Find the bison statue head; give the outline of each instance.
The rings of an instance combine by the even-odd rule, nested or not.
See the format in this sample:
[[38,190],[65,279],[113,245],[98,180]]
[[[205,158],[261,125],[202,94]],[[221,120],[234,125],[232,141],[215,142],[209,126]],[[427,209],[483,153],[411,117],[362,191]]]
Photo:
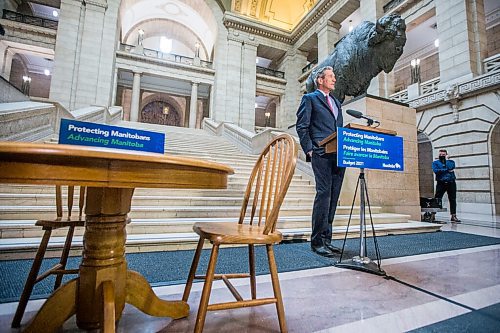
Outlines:
[[316,90],[315,79],[318,71],[325,66],[332,66],[337,80],[333,95],[343,102],[346,96],[357,96],[366,93],[372,79],[382,71],[389,73],[403,52],[403,48],[406,42],[406,27],[405,22],[398,14],[391,14],[381,18],[375,23],[364,21],[337,43],[334,51],[321,63],[312,72],[306,81],[306,89],[308,93]]

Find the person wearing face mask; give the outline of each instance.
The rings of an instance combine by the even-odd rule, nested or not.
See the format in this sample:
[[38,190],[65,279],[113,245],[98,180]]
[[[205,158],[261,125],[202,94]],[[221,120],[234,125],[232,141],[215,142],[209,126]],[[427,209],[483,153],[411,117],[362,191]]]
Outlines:
[[446,191],[450,205],[451,223],[457,223],[461,222],[456,215],[456,192],[457,190],[455,181],[456,177],[454,171],[455,167],[455,163],[453,160],[447,159],[447,152],[445,149],[439,150],[439,159],[432,163],[432,169],[436,176],[436,182],[437,180],[435,198],[442,198]]

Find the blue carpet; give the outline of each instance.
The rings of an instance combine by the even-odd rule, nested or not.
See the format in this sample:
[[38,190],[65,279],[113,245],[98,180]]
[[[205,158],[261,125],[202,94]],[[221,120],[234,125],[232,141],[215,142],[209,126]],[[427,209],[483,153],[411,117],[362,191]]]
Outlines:
[[[482,246],[500,244],[500,239],[456,232],[435,232],[429,233],[377,237],[382,258],[384,259]],[[140,272],[153,286],[157,286],[184,283],[187,277],[194,251],[190,250],[178,251],[139,253],[126,254],[129,269]],[[322,257],[315,254],[311,251],[309,241],[300,243],[289,243],[279,244],[274,247],[278,270],[282,272],[292,271],[331,266],[336,260]],[[0,303],[18,301],[31,266],[32,259],[0,261]],[[244,248],[225,248],[220,251],[219,258],[216,269],[218,273],[239,272],[248,272],[248,249]],[[44,298],[51,294],[55,277],[52,276],[35,285],[31,299]],[[258,246],[256,250],[256,274],[268,274],[267,258],[264,246]],[[344,258],[349,259],[359,254],[359,239],[349,239],[346,243]],[[207,265],[209,257],[209,250],[204,250],[200,262],[200,274]],[[367,242],[368,256],[372,259],[376,258],[372,239],[368,237]],[[68,261],[68,268],[77,268],[82,257],[71,257]],[[41,271],[54,265],[58,259],[46,259],[42,265]],[[342,240],[333,241],[335,246],[342,247]],[[68,280],[75,276],[65,276],[64,281]]]
[[412,333],[444,333],[448,332],[453,333],[495,333],[500,332],[500,303],[498,303],[493,305],[477,310],[455,317],[410,331]]

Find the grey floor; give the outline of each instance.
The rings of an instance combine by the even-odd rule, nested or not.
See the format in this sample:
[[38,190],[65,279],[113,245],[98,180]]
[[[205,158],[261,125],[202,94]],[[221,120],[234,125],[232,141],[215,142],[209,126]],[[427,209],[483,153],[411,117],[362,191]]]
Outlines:
[[[289,332],[403,332],[422,327],[500,302],[500,245],[475,248],[383,260],[382,268],[398,281],[383,278],[375,275],[332,267],[285,273],[280,274],[280,278]],[[206,320],[204,332],[280,332],[274,304],[261,307],[209,312]],[[128,305],[118,327],[118,332],[193,332],[201,288],[201,284],[195,284],[189,302],[191,309],[189,318],[178,320],[151,317]],[[445,223],[441,229],[495,237],[500,237],[500,216],[482,215],[459,215],[462,220],[461,224]],[[17,303],[0,304],[0,332],[18,332],[10,327],[10,322]],[[183,286],[155,287],[156,294],[165,299],[180,299]],[[211,302],[231,301],[232,297],[223,284],[215,282]],[[258,276],[257,295],[272,295],[269,276]],[[40,300],[30,302],[23,322],[28,321],[44,301]],[[80,332],[71,318],[63,328],[62,332]],[[248,282],[241,280],[239,284],[243,297],[248,296]],[[445,214],[438,214],[437,219],[446,221],[450,218]]]

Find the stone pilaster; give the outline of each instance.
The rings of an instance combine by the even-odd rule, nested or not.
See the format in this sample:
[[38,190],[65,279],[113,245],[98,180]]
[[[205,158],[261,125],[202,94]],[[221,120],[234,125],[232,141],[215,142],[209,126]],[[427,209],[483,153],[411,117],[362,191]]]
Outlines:
[[56,40],[54,68],[51,83],[50,98],[60,102],[70,109],[74,109],[90,105],[96,105],[109,106],[112,98],[115,52],[118,29],[117,24],[119,0],[92,0],[84,1],[62,0],[59,21],[59,27]]
[[[382,0],[364,0],[360,2],[360,15],[364,20],[376,23],[377,20],[384,15],[383,7],[386,1]],[[381,73],[374,78],[373,78],[368,89],[367,88],[367,93],[373,95],[382,97],[386,96],[386,86],[385,77],[384,73]]]
[[198,82],[191,82],[191,92],[190,101],[189,122],[189,128],[195,128],[196,126],[196,120],[198,104],[197,102],[198,100]]
[[76,60],[79,55],[78,51],[79,47],[79,38],[80,22],[84,5],[79,1],[65,0],[61,0],[61,4],[58,25],[58,33],[56,39],[54,65],[52,75],[49,98],[59,102],[67,108],[72,108],[74,105],[74,100],[76,92],[77,70],[77,64]]
[[436,0],[436,9],[437,27],[440,44],[439,49],[440,86],[444,87],[456,82],[472,78],[483,73],[482,65],[487,52],[486,43],[486,34],[484,8],[483,0],[460,0],[454,1]]
[[225,111],[224,116],[219,119],[232,122],[247,130],[254,131],[255,115],[256,71],[257,44],[254,40],[254,36],[230,29],[228,36],[227,42],[225,96]]
[[109,103],[113,106],[116,105],[116,99],[118,84],[118,68],[115,68],[114,70],[114,74],[112,88],[112,92],[111,103]]
[[131,102],[130,121],[134,121],[135,122],[139,121],[139,117],[140,95],[140,87],[141,83],[140,82],[142,73],[138,72],[134,72],[133,80],[132,93]]
[[340,24],[327,20],[319,27],[317,34],[318,44],[318,62],[320,63],[333,51],[335,43],[339,40],[339,34]]
[[10,79],[10,75],[12,63],[12,59],[14,55],[14,54],[8,45],[3,44],[0,46],[6,46],[4,47],[0,47],[0,51],[2,55],[2,63],[0,63],[1,75],[5,80],[9,81]]
[[291,125],[296,123],[296,112],[299,105],[302,94],[301,93],[301,88],[298,79],[302,74],[302,69],[307,63],[307,58],[306,53],[298,50],[293,50],[286,53],[278,70],[285,72],[285,75],[287,82],[285,89],[285,94],[281,96],[280,109],[277,113],[276,118],[276,127],[284,129]]
[[[226,60],[227,67],[226,69],[227,73],[226,82],[225,107],[225,114],[221,120],[233,122],[237,124],[239,123],[240,107],[240,99],[242,88],[241,84],[242,78],[243,54],[243,43],[241,40],[234,38],[229,38],[227,43],[227,62]],[[254,65],[255,67],[255,60]]]
[[255,121],[255,107],[256,85],[256,67],[257,47],[257,43],[244,42],[243,47],[243,63],[242,74],[240,86],[241,86],[240,105],[240,113],[238,125],[254,133]]

